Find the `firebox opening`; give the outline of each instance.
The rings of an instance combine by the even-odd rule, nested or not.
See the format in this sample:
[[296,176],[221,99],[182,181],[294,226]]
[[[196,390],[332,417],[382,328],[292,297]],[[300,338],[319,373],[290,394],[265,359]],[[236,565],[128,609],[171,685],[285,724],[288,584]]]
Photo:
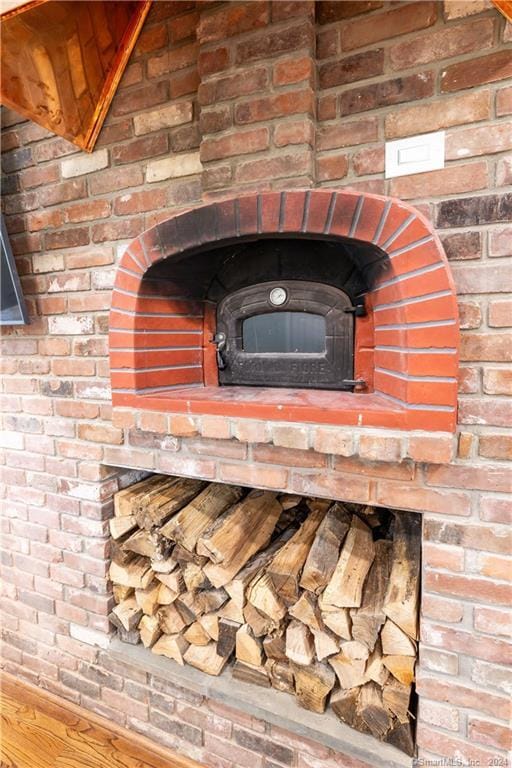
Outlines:
[[271,720],[279,712],[278,724],[292,729],[305,718],[299,713],[305,709],[315,738],[336,746],[356,745],[353,755],[366,758],[376,744],[386,765],[403,764],[397,749],[413,756],[416,703],[414,672],[417,655],[421,544],[421,516],[415,513],[166,475],[152,475],[118,493],[114,499],[115,517],[111,520],[112,558],[110,573],[116,605],[109,617],[122,643],[145,646],[133,658],[156,674],[168,668],[176,684],[202,686],[211,698],[218,697],[237,706],[268,708],[258,715]]
[[190,299],[207,302],[212,318],[211,337],[206,341],[214,344],[218,384],[222,386],[258,386],[314,389],[363,390],[371,384],[360,377],[357,381],[354,373],[355,329],[357,318],[366,315],[365,296],[385,268],[388,257],[376,247],[342,238],[336,242],[314,239],[262,238],[250,241],[240,241],[218,248],[210,248],[160,263],[148,271],[146,280],[171,280],[175,290]]

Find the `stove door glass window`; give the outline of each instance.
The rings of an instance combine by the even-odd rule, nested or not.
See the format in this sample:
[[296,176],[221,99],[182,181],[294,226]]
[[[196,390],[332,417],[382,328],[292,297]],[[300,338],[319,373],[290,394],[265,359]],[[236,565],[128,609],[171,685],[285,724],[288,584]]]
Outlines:
[[324,316],[303,312],[291,312],[285,311],[255,315],[243,321],[242,328],[242,344],[244,352],[262,354],[321,354],[325,352],[326,346],[326,324]]

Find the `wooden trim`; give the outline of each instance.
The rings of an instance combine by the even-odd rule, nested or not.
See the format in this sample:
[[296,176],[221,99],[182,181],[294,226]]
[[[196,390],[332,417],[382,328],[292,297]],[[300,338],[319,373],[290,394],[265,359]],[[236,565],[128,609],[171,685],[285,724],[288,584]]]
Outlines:
[[512,0],[491,0],[493,4],[497,9],[508,21],[512,23]]
[[[146,737],[128,730],[95,713],[74,704],[30,683],[23,681],[8,673],[0,672],[0,689],[12,698],[64,723],[71,726],[77,724],[73,722],[77,718],[92,724],[93,728],[100,729],[130,746],[132,753],[135,749],[137,759],[142,763],[147,762],[157,768],[203,768],[199,763],[180,755],[158,745]],[[89,735],[94,736],[94,731],[89,731]]]

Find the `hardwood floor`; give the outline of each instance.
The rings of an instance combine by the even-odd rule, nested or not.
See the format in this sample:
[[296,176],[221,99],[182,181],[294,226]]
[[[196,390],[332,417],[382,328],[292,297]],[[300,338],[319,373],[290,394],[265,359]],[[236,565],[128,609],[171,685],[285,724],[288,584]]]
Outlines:
[[201,768],[193,761],[170,753],[137,734],[133,734],[102,718],[30,685],[21,682],[5,673],[0,679],[1,690],[0,699],[2,722],[0,739],[1,747],[1,768],[192,768]]

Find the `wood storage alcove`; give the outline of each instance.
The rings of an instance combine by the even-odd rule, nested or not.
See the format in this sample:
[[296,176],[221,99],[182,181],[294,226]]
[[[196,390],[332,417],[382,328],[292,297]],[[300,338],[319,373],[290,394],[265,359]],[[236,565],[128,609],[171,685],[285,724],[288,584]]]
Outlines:
[[142,645],[182,666],[189,665],[209,675],[219,676],[228,668],[234,681],[244,681],[290,693],[301,707],[316,713],[333,713],[342,723],[393,745],[410,755],[414,754],[414,671],[417,654],[421,535],[421,520],[419,514],[165,475],[153,475],[115,495],[115,515],[110,522],[113,543],[110,573],[116,605],[109,617],[123,642]]

